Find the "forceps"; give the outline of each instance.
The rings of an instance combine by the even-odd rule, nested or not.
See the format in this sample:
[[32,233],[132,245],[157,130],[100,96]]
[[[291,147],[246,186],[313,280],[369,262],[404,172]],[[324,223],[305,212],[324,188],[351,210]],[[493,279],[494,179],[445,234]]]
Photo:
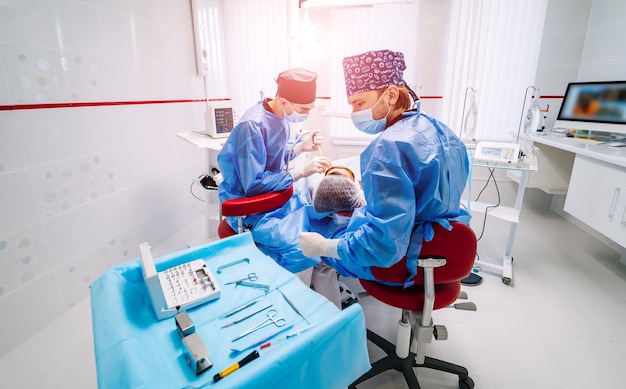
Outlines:
[[286,320],[283,318],[274,318],[277,314],[277,309],[271,309],[266,313],[267,319],[246,331],[231,341],[233,342],[238,340],[254,332],[259,329],[272,324],[276,325],[277,327],[281,327],[286,324]]
[[224,285],[235,284],[239,282],[245,281],[249,281],[253,282],[257,280],[258,280],[258,275],[257,277],[256,273],[252,272],[247,275],[247,277],[237,280],[225,283]]

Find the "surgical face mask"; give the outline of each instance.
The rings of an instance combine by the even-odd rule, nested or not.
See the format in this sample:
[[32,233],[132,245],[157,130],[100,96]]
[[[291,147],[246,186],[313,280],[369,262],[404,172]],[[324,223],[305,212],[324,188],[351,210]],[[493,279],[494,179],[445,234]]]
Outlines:
[[348,225],[350,221],[351,217],[349,216],[345,216],[337,214],[338,213],[333,213],[332,216],[332,218],[334,222],[337,226],[341,226]]
[[295,111],[295,110],[289,101],[287,101],[289,105],[292,110],[292,114],[286,114],[285,112],[285,119],[290,122],[293,123],[299,123],[304,121],[308,118],[308,114],[302,114]]
[[390,104],[387,114],[382,118],[377,120],[373,118],[373,108],[379,103],[386,92],[386,89],[375,104],[370,108],[360,111],[351,113],[351,117],[354,125],[361,131],[368,134],[378,134],[384,130],[387,122],[385,117],[388,115],[391,108]]

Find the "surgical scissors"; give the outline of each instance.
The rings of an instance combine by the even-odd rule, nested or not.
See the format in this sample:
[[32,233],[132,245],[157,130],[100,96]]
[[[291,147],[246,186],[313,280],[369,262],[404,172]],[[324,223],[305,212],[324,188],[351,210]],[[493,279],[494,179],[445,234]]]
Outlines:
[[228,282],[223,285],[235,284],[239,282],[245,281],[249,281],[253,282],[257,280],[258,280],[258,275],[257,277],[256,273],[252,272],[247,275],[247,277],[241,279]]
[[259,329],[272,324],[276,325],[278,327],[282,327],[286,324],[286,320],[283,318],[274,318],[277,314],[277,309],[271,309],[266,313],[267,319],[246,331],[231,341],[233,342],[238,340],[254,332]]

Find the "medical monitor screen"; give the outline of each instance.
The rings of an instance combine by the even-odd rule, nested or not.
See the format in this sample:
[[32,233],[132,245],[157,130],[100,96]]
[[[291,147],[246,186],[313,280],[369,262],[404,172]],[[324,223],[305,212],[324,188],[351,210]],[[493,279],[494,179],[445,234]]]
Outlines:
[[626,81],[617,81],[615,82],[602,82],[570,83],[567,88],[561,108],[557,118],[557,125],[559,121],[580,122],[573,127],[583,129],[586,127],[599,131],[604,128],[607,132],[614,131],[616,127],[610,124],[622,125],[626,127]]
[[236,123],[235,122],[234,112],[232,107],[209,107],[205,114],[206,129],[209,136],[216,138],[228,137],[232,131]]

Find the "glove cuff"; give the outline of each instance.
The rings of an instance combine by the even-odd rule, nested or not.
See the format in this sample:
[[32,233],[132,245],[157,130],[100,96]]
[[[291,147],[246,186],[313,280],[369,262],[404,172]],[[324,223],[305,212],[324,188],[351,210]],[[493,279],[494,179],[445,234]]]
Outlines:
[[300,155],[302,152],[302,142],[299,143],[298,143],[293,147],[293,151],[296,156]]
[[327,239],[327,251],[328,257],[333,258],[340,259],[340,257],[338,253],[338,247],[339,239]]
[[302,173],[300,169],[294,168],[291,169],[287,171],[292,177],[293,182],[295,182],[302,177]]

